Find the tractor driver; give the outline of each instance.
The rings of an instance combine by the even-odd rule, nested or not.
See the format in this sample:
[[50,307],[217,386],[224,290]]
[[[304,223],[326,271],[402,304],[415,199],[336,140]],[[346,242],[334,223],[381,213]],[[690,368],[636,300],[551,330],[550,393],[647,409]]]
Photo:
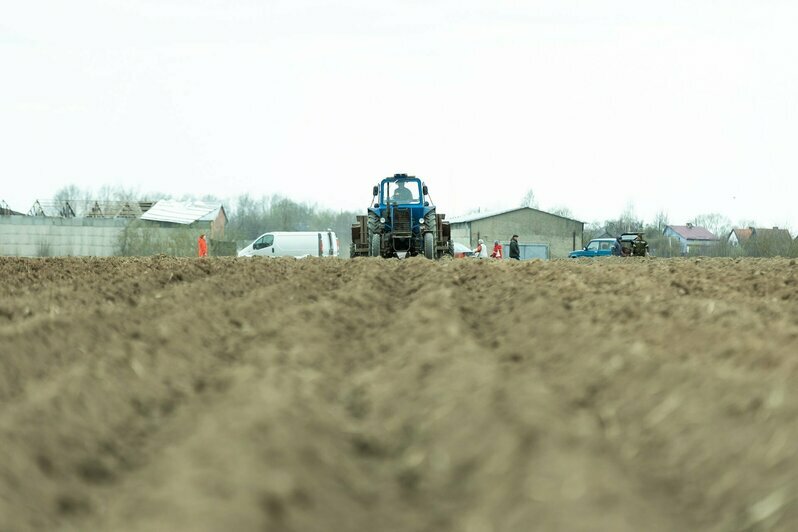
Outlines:
[[413,196],[412,191],[405,187],[405,180],[401,180],[397,182],[397,187],[394,191],[392,196],[392,200],[403,203],[413,201]]

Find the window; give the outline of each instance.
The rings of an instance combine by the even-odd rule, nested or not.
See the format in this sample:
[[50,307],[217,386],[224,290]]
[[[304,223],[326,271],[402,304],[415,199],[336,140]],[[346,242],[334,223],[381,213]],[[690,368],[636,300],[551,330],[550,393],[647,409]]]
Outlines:
[[611,242],[605,241],[601,241],[599,244],[599,249],[602,250],[607,250],[611,248]]
[[384,182],[383,187],[382,196],[384,201],[395,201],[399,203],[419,203],[421,197],[420,190],[420,183],[412,179],[399,179],[394,182]]
[[260,249],[272,246],[274,241],[274,235],[268,234],[263,236],[256,240],[253,246],[254,249]]
[[591,241],[588,245],[586,249],[586,250],[593,251],[597,251],[599,248],[599,242],[595,241]]

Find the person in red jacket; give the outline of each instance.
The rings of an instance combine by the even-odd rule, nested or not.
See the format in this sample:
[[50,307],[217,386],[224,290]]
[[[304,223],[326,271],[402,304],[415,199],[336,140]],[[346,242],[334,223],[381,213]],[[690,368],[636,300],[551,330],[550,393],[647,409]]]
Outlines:
[[207,242],[205,238],[205,234],[201,234],[198,239],[198,251],[199,257],[208,257],[208,249]]
[[498,259],[502,259],[503,258],[502,251],[502,246],[497,239],[496,241],[495,239],[493,250],[490,256],[490,257]]

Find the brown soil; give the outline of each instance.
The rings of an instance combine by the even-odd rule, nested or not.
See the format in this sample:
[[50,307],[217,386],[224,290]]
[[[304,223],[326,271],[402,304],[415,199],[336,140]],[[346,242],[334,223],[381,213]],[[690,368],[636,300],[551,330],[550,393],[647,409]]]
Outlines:
[[0,531],[53,530],[161,531],[513,531],[798,530],[798,268],[794,260],[622,259],[534,262],[350,260],[158,259],[0,259]]

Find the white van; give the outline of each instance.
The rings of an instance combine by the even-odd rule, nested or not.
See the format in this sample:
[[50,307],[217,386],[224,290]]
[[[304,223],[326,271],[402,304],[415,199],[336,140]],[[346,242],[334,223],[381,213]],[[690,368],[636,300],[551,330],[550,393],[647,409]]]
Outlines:
[[339,251],[339,243],[335,233],[331,231],[324,231],[320,232],[272,232],[261,235],[249,245],[238,252],[239,257],[259,256],[270,257],[280,257],[289,256],[296,257],[317,256],[322,257],[337,256]]

